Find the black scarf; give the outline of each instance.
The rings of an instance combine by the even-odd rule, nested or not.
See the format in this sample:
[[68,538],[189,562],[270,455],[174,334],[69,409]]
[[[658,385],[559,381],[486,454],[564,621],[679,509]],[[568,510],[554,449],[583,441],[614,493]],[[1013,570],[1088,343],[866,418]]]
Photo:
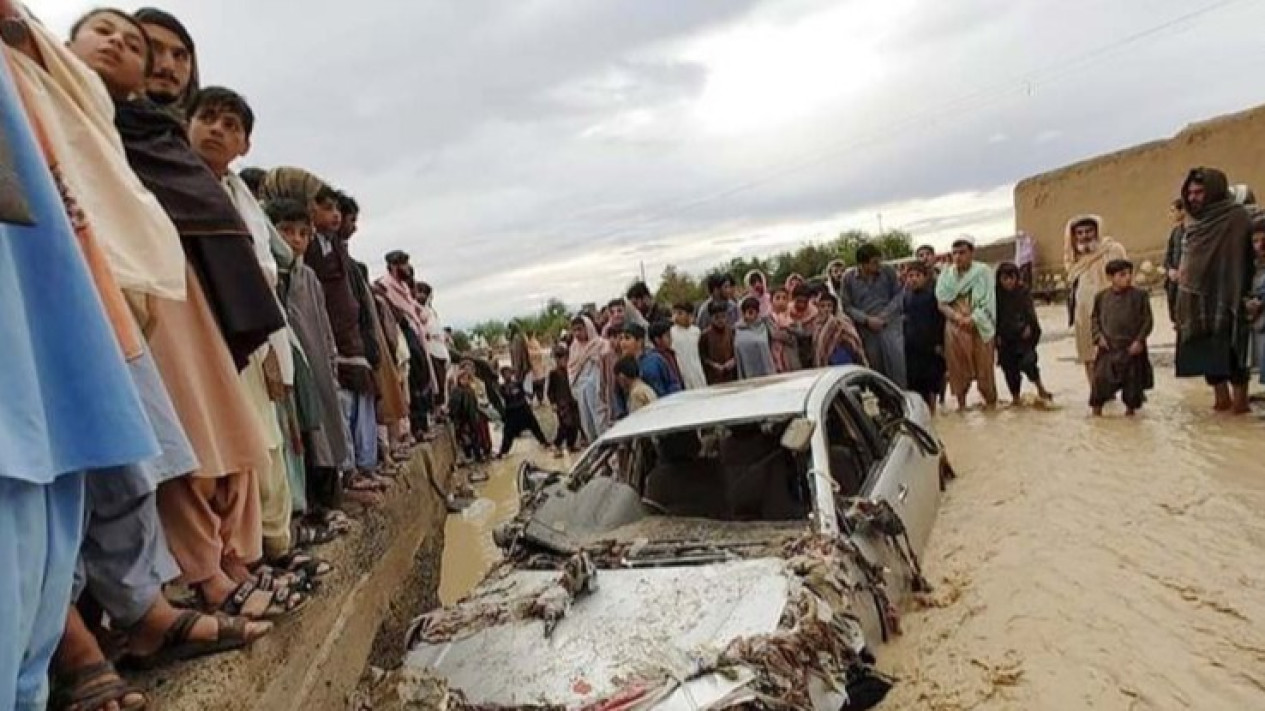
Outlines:
[[270,334],[284,327],[286,322],[260,268],[251,236],[225,189],[190,146],[183,125],[160,107],[147,101],[116,102],[115,126],[119,130],[131,168],[158,200],[178,230],[188,260],[203,289],[238,369],[244,367],[250,354],[266,342]]

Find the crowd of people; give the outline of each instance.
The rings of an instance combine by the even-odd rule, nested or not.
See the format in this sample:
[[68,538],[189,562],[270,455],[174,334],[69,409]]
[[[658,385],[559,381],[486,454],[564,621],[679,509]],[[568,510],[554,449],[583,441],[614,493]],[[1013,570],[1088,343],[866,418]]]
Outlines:
[[[0,584],[0,708],[43,709],[53,689],[53,707],[88,711],[142,708],[148,700],[118,673],[249,646],[306,604],[332,566],[309,551],[350,531],[349,506],[381,507],[412,446],[425,439],[447,405],[449,341],[427,284],[416,279],[407,253],[386,255],[386,275],[374,282],[348,251],[360,210],[355,200],[312,173],[296,168],[232,170],[249,151],[257,116],[240,92],[200,83],[196,43],[179,19],[161,10],[94,10],[59,38],[15,2],[0,0],[3,58],[0,62],[0,304],[0,380],[9,390],[0,410],[0,563],[8,573]],[[163,592],[175,581],[192,595],[178,608]]]
[[[53,674],[60,709],[139,709],[147,699],[120,676],[119,667],[144,668],[248,646],[304,605],[332,567],[309,550],[349,531],[348,503],[379,507],[412,447],[449,418],[464,456],[475,461],[505,455],[524,432],[561,454],[597,439],[615,421],[678,392],[800,370],[847,364],[867,365],[936,406],[949,390],[962,408],[973,384],[990,407],[997,402],[996,367],[1017,402],[1025,376],[1046,399],[1036,351],[1042,333],[1030,293],[1032,256],[993,269],[977,260],[972,238],[954,240],[948,265],[926,246],[899,272],[870,244],[857,249],[854,268],[835,261],[821,277],[770,284],[763,274],[710,276],[704,303],[659,304],[643,282],[603,309],[582,310],[546,359],[529,334],[513,332],[509,367],[455,354],[428,284],[418,280],[407,253],[391,252],[377,281],[349,253],[360,210],[355,200],[306,169],[232,170],[249,151],[256,117],[245,97],[228,87],[201,87],[194,39],[176,17],[158,10],[95,10],[76,22],[63,42],[11,0],[0,0],[4,55],[0,67],[0,320],[6,399],[0,406],[0,564],[12,574],[0,582],[0,708],[43,709]],[[1170,316],[1177,331],[1177,376],[1205,376],[1220,410],[1247,412],[1249,372],[1265,355],[1265,219],[1221,171],[1200,167],[1184,182],[1168,259]],[[1129,414],[1141,407],[1154,381],[1146,345],[1154,327],[1148,296],[1132,285],[1133,266],[1096,216],[1080,216],[1068,222],[1066,266],[1071,284],[1069,311],[1095,414],[1120,393]],[[549,442],[531,406],[546,399],[557,414],[556,436]],[[163,593],[176,580],[193,593],[191,604],[177,608]],[[493,448],[490,423],[502,423],[502,442]]]

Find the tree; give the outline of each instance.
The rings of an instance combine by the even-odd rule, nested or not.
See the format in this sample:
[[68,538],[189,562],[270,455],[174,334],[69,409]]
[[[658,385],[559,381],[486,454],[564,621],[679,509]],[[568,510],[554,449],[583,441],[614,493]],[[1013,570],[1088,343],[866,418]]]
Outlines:
[[462,330],[454,330],[452,334],[452,342],[454,349],[460,353],[470,353],[472,349],[471,340],[469,334]]
[[680,271],[673,265],[667,265],[661,275],[659,286],[655,296],[658,302],[667,305],[672,305],[684,302],[696,304],[706,298],[705,289],[698,281],[690,275]]
[[494,348],[504,344],[507,332],[507,328],[505,323],[495,320],[487,320],[474,326],[470,329],[472,334],[479,336],[489,347]]

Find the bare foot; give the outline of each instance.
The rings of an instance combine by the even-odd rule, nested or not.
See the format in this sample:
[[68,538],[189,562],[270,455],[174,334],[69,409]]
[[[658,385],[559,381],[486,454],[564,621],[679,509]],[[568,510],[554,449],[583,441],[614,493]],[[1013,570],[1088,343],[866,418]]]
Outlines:
[[1103,417],[1103,406],[1096,406],[1092,408],[1092,413],[1094,417]]

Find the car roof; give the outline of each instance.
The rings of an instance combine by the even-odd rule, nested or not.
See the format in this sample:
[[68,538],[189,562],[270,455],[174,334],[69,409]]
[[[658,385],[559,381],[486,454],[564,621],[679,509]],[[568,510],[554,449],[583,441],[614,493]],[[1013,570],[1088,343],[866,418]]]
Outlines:
[[804,415],[810,395],[817,387],[834,383],[855,371],[865,370],[854,365],[827,369],[800,371],[677,393],[659,400],[618,422],[599,439],[599,443],[627,440],[647,435],[702,426],[754,421],[769,417]]

